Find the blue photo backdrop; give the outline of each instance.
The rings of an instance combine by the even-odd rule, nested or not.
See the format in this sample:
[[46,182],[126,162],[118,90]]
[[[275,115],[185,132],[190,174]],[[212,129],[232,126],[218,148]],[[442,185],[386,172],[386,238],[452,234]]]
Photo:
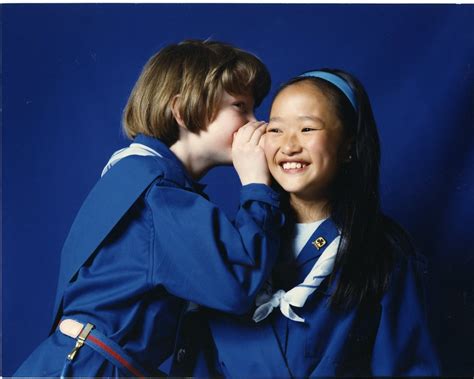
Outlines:
[[[441,357],[444,375],[473,375],[474,307],[473,289],[474,223],[474,5],[360,5],[158,4],[150,5],[118,4],[32,5],[2,5],[2,232],[3,330],[2,375],[9,376],[47,334],[49,330],[61,248],[75,214],[111,153],[127,144],[121,133],[121,113],[133,85],[147,59],[164,45],[191,38],[222,40],[257,54],[268,66],[273,78],[272,95],[282,82],[304,70],[321,67],[342,68],[355,74],[365,85],[371,99],[382,142],[381,188],[384,209],[407,229],[430,263],[427,293],[430,326]],[[239,183],[232,167],[216,168],[204,178],[211,198],[232,216],[237,203]],[[262,119],[267,118],[271,99],[269,95],[256,114]]]

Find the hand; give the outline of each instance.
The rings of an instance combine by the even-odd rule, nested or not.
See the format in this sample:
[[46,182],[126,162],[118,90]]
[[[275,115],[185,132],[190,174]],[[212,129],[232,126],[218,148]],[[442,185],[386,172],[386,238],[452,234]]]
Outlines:
[[233,164],[240,178],[242,185],[253,183],[260,183],[270,185],[271,181],[270,175],[263,148],[262,149],[263,136],[265,132],[267,123],[260,121],[254,121],[248,123],[239,129],[234,135],[232,147],[232,156]]

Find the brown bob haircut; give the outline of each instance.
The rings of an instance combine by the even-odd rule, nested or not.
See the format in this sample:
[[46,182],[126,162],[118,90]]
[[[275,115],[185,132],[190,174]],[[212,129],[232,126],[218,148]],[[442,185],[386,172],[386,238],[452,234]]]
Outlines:
[[225,43],[215,41],[187,40],[163,48],[148,61],[132,91],[123,113],[123,128],[127,136],[132,139],[139,133],[161,139],[169,147],[179,139],[179,127],[172,113],[171,104],[176,95],[180,94],[179,109],[180,115],[188,129],[195,134],[205,130],[208,124],[213,121],[218,112],[223,91],[236,95],[251,94],[257,107],[269,91],[271,83],[270,75],[266,67],[256,56]]

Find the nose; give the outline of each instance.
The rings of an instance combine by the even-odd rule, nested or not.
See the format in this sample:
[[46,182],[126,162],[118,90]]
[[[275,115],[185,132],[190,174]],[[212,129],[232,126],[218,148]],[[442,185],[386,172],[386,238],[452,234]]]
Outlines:
[[290,156],[301,152],[302,148],[297,136],[295,134],[291,133],[291,134],[286,135],[283,142],[281,146],[281,150],[283,154],[288,155]]

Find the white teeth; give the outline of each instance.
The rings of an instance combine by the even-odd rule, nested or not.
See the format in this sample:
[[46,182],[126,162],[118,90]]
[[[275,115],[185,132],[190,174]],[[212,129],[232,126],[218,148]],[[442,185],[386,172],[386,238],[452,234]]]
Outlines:
[[283,169],[286,170],[295,169],[299,169],[305,167],[305,164],[304,164],[297,162],[286,162],[282,164]]

